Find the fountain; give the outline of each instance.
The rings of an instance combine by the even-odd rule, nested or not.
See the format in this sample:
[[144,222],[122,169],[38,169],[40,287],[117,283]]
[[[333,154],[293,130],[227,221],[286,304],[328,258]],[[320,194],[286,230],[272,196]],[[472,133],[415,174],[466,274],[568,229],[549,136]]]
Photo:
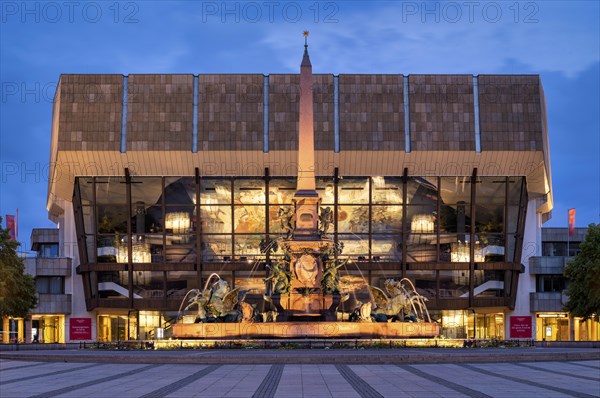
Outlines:
[[[173,336],[177,338],[203,338],[210,339],[243,338],[361,338],[380,338],[431,337],[439,335],[439,324],[431,322],[425,304],[426,299],[418,294],[409,279],[385,281],[384,286],[389,295],[375,287],[369,286],[371,301],[363,304],[359,302],[347,321],[338,322],[338,312],[341,306],[350,296],[340,296],[338,269],[346,264],[337,260],[344,247],[328,237],[329,226],[333,223],[333,213],[330,207],[320,207],[321,199],[316,189],[314,150],[313,91],[312,68],[306,42],[300,76],[300,108],[297,188],[293,198],[294,210],[279,209],[279,221],[286,236],[275,243],[271,242],[265,250],[282,250],[283,256],[267,266],[269,273],[265,280],[267,295],[263,297],[263,311],[244,302],[245,294],[238,289],[230,290],[228,284],[215,274],[211,275],[202,291],[195,290],[185,309],[197,307],[196,323],[179,323],[173,326]],[[219,280],[209,286],[212,276],[217,276]]]
[[[417,293],[411,281],[405,278],[398,281],[390,278],[383,283],[388,294],[375,286],[368,286],[372,299],[365,303],[358,302],[347,320],[338,321],[332,317],[337,315],[340,304],[348,300],[350,295],[340,296],[336,289],[332,292],[327,290],[326,276],[321,278],[321,287],[304,287],[295,292],[290,289],[291,284],[280,293],[273,289],[270,295],[263,295],[264,304],[262,311],[244,300],[249,291],[242,291],[238,288],[230,289],[229,284],[214,273],[207,281],[203,290],[193,289],[188,292],[182,301],[179,312],[178,323],[173,326],[173,338],[212,339],[293,338],[387,338],[434,337],[439,334],[439,325],[431,320],[425,303],[427,299]],[[195,309],[196,313],[193,322],[183,323],[183,312]],[[286,281],[291,274],[291,282],[298,282],[290,271],[284,270]],[[216,282],[209,283],[214,277],[218,278]],[[269,283],[270,279],[266,278],[265,283]]]

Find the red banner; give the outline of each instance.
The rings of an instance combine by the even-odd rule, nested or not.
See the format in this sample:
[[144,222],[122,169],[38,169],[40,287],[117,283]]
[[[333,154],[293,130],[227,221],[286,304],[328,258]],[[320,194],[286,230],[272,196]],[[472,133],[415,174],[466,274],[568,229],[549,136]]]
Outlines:
[[574,236],[575,228],[575,220],[576,210],[575,208],[571,208],[568,212],[568,220],[569,228],[568,232],[569,236],[570,237]]
[[14,215],[6,215],[6,227],[9,231],[10,239],[14,241],[18,240],[17,239],[17,228],[16,219]]
[[69,335],[70,340],[92,340],[92,322],[91,318],[70,318],[70,331]]
[[510,338],[532,339],[532,320],[531,316],[510,316]]

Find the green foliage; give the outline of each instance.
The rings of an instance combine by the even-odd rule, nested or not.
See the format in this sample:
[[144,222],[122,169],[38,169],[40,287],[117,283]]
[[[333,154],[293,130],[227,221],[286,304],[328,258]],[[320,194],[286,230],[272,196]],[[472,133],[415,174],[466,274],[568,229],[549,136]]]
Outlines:
[[21,244],[10,239],[9,230],[1,227],[2,218],[0,216],[0,318],[7,316],[14,317],[25,317],[31,309],[37,305],[37,301],[35,285],[33,278],[29,275],[25,274],[25,268],[23,259],[17,256],[17,247]]
[[565,267],[564,274],[570,281],[567,291],[569,300],[564,309],[569,312],[574,316],[586,319],[593,318],[600,321],[600,225],[590,224],[585,241],[580,244],[581,252]]

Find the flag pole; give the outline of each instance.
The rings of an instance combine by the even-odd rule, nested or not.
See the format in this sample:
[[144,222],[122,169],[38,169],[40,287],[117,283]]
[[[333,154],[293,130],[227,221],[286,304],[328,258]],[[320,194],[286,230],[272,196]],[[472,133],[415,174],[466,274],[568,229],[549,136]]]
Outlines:
[[567,242],[567,246],[566,257],[569,257],[569,246],[570,242],[571,226],[571,216],[570,218],[571,209],[568,209],[568,225]]

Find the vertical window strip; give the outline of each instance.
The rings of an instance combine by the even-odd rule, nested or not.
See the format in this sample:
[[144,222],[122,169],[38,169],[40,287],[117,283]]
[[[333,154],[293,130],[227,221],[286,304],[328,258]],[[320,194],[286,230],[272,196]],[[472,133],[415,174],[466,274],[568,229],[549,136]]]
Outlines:
[[404,108],[404,119],[405,141],[405,152],[410,154],[411,150],[410,125],[410,118],[409,95],[409,76],[403,76],[403,86]]
[[269,111],[269,76],[265,75],[263,78],[263,150],[264,154],[269,152],[269,117],[268,119]]
[[334,152],[339,154],[340,150],[340,142],[339,119],[339,75],[334,75],[333,79],[334,83]]
[[479,95],[478,80],[478,76],[473,76],[473,86],[474,108],[474,113],[475,135],[475,148],[477,153],[481,153],[481,137],[480,126],[479,103]]
[[198,95],[199,93],[198,88],[199,80],[199,76],[194,75],[193,80],[193,114],[192,137],[192,152],[197,154],[198,150]]
[[123,78],[122,109],[121,128],[121,135],[120,152],[125,154],[126,150],[126,130],[127,124],[128,102],[128,76],[124,75]]

